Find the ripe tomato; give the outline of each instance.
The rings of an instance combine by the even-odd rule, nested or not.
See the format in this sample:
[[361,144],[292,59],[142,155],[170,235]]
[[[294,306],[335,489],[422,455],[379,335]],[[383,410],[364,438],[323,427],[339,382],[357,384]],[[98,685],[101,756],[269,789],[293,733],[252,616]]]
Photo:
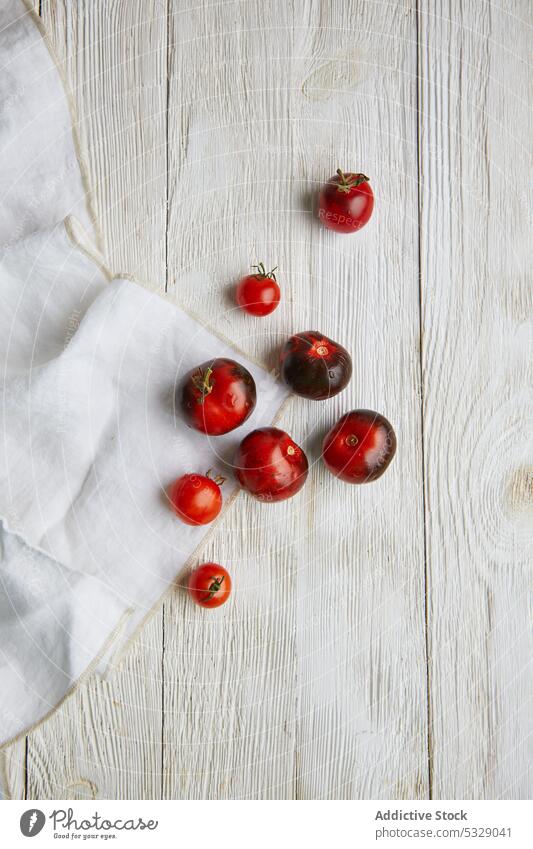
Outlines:
[[219,607],[227,601],[230,595],[232,586],[230,576],[226,569],[215,563],[205,563],[193,571],[189,577],[188,586],[189,593],[194,602],[198,605],[207,608],[212,608]]
[[280,289],[277,283],[275,274],[276,268],[266,273],[264,264],[260,263],[252,268],[257,269],[257,273],[248,275],[241,279],[236,290],[236,299],[239,306],[246,312],[252,315],[261,317],[270,314],[278,306],[280,299]]
[[272,427],[253,430],[241,442],[234,459],[235,474],[240,485],[258,500],[271,502],[284,500],[296,494],[304,485],[308,472],[308,462],[304,451],[282,430]]
[[363,174],[350,172],[344,173],[338,168],[336,175],[330,178],[327,183],[322,186],[319,196],[319,217],[326,228],[342,233],[351,233],[360,229],[367,223],[371,216],[374,204],[374,196],[367,177]]
[[218,358],[202,364],[191,371],[187,376],[182,388],[181,405],[185,420],[189,427],[211,436],[222,435],[240,426],[252,414],[256,401],[256,386],[252,376],[245,367],[230,359]]
[[344,347],[316,331],[307,331],[291,336],[281,351],[281,376],[284,382],[298,395],[315,400],[322,400],[336,395],[346,387],[352,374],[352,363],[350,355]]
[[392,425],[385,417],[374,411],[361,409],[344,414],[324,438],[322,449],[324,463],[331,472],[345,482],[359,484],[376,480],[384,473],[394,456],[396,449],[396,438]]
[[173,482],[169,489],[168,495],[172,508],[178,517],[185,523],[189,525],[205,525],[214,520],[220,512],[222,505],[222,498],[220,485],[226,480],[218,475],[215,479],[209,478],[209,471],[206,476],[195,474],[186,474]]

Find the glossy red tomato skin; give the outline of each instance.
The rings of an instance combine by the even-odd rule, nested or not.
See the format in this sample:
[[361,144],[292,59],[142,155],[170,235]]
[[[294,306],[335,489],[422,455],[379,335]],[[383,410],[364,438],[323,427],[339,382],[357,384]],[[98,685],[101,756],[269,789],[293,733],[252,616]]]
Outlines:
[[347,349],[317,331],[307,331],[290,336],[281,353],[281,378],[295,394],[313,400],[324,400],[336,395],[346,387],[352,375],[352,361]]
[[236,294],[236,299],[239,306],[247,313],[259,317],[263,317],[273,312],[279,304],[281,295],[280,288],[275,279],[259,275],[250,274],[241,279],[237,287]]
[[[318,215],[320,220],[325,227],[340,233],[352,233],[357,231],[367,224],[372,214],[374,205],[374,197],[372,189],[367,179],[345,192],[342,188],[342,180],[338,172],[324,184],[319,194],[318,209]],[[349,171],[343,175],[348,182],[364,176]]]
[[230,596],[232,587],[231,577],[225,568],[215,563],[204,563],[191,573],[188,583],[188,590],[191,598],[198,605],[205,608],[217,608],[226,602]]
[[291,438],[285,431],[272,427],[267,427],[254,430],[243,439],[238,448],[234,460],[235,475],[241,487],[258,500],[265,502],[278,502],[294,496],[304,485],[308,472],[308,462],[305,453]]
[[361,484],[377,480],[386,470],[394,456],[397,444],[394,429],[385,417],[374,411],[363,409],[352,411],[342,416],[326,435],[323,441],[322,452],[324,463],[331,473],[347,483]]
[[182,476],[171,484],[168,495],[172,508],[178,517],[185,523],[193,526],[209,524],[219,515],[222,505],[222,497],[220,486],[212,479],[206,476],[190,473]]
[[188,426],[210,436],[218,436],[229,432],[243,424],[253,411],[256,403],[256,388],[254,379],[245,367],[233,360],[225,358],[219,358],[206,362],[192,370],[186,377],[182,387],[181,398],[181,410]]

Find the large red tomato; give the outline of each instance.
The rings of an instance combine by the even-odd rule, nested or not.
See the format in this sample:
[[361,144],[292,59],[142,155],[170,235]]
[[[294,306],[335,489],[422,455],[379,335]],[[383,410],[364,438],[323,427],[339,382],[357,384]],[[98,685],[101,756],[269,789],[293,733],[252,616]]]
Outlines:
[[188,587],[189,593],[194,602],[200,606],[207,608],[212,608],[219,607],[227,601],[230,595],[232,587],[231,579],[227,570],[218,564],[214,563],[205,563],[193,571],[189,578]]
[[342,416],[324,438],[322,449],[324,463],[333,474],[348,483],[360,484],[376,480],[384,473],[394,456],[396,449],[396,438],[392,425],[385,417],[374,411],[362,409],[350,412]]
[[317,331],[306,331],[291,336],[281,351],[281,378],[298,395],[314,400],[323,400],[334,396],[344,389],[349,382],[352,372],[352,362],[348,351],[342,346]]
[[239,484],[258,500],[269,502],[280,501],[291,497],[297,493],[305,483],[308,472],[308,462],[305,453],[291,438],[285,431],[272,427],[267,427],[254,430],[243,439],[238,449],[234,461],[235,473]]
[[349,172],[344,174],[339,168],[336,174],[323,185],[319,195],[318,214],[321,221],[326,228],[342,233],[352,233],[360,229],[367,223],[371,216],[374,204],[374,196],[367,177],[363,174]]
[[181,399],[181,406],[186,423],[192,428],[211,436],[222,435],[242,425],[253,411],[256,401],[256,387],[253,377],[246,368],[233,360],[225,358],[218,358],[202,364],[191,371],[187,376],[183,385]]

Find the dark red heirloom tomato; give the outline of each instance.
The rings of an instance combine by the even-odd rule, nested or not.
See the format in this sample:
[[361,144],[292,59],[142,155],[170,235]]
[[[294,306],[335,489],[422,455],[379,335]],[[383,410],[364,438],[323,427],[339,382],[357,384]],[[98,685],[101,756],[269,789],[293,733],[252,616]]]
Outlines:
[[225,434],[243,424],[253,411],[256,401],[256,387],[253,377],[245,367],[230,359],[218,358],[198,366],[188,374],[182,387],[181,406],[187,425],[205,434],[213,436]]
[[214,563],[207,563],[200,566],[192,572],[189,578],[188,587],[189,593],[194,602],[200,606],[207,608],[212,608],[219,607],[227,601],[230,595],[232,586],[230,576],[226,569],[219,565]]
[[205,525],[214,520],[220,512],[222,505],[222,495],[219,486],[226,480],[219,476],[213,479],[209,475],[186,474],[172,483],[168,491],[168,495],[172,508],[178,517],[185,523],[191,525]]
[[280,302],[280,289],[275,276],[276,267],[267,273],[264,264],[260,262],[258,266],[252,266],[257,270],[256,274],[250,274],[241,279],[236,290],[236,297],[238,305],[249,314],[262,317],[267,315],[274,311]]
[[308,462],[305,453],[291,438],[285,431],[271,427],[253,430],[241,442],[234,459],[235,474],[240,485],[258,500],[271,502],[284,500],[296,494],[304,485],[308,472]]
[[363,174],[350,172],[344,173],[338,168],[336,175],[330,178],[327,183],[323,185],[319,194],[318,213],[320,219],[324,226],[337,232],[346,233],[351,233],[360,229],[367,223],[371,216],[374,204],[374,196],[367,177]]
[[385,417],[374,411],[361,409],[350,412],[342,416],[324,438],[322,449],[324,462],[330,472],[345,482],[359,484],[376,480],[384,473],[394,456],[396,449],[396,438],[392,425]]
[[349,382],[352,372],[352,362],[348,351],[341,345],[316,331],[308,331],[292,335],[281,351],[281,376],[284,382],[298,395],[314,400],[323,400],[334,396],[344,389]]

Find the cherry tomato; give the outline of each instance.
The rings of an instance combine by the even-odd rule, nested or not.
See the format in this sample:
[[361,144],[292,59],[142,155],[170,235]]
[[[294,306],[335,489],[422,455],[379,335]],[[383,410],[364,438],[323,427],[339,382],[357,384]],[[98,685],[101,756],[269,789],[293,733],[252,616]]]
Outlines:
[[308,462],[305,453],[291,438],[285,431],[271,427],[253,430],[241,442],[234,459],[235,474],[240,485],[258,500],[271,502],[284,500],[296,494],[304,485],[308,472]]
[[215,563],[205,563],[193,571],[189,577],[188,588],[190,596],[197,605],[207,608],[215,608],[220,606],[226,602],[230,596],[232,585],[230,576],[227,570],[221,566]]
[[307,331],[291,336],[281,351],[281,376],[284,382],[298,395],[315,400],[322,400],[336,395],[346,387],[352,374],[352,362],[348,351],[341,345],[316,331]]
[[367,223],[371,216],[374,204],[374,196],[367,177],[363,174],[349,172],[344,174],[339,168],[336,174],[323,185],[319,194],[318,214],[321,221],[326,228],[342,233],[351,233],[360,229]]
[[207,435],[215,436],[227,433],[243,424],[253,411],[256,403],[256,387],[253,377],[245,367],[230,359],[218,358],[202,364],[191,371],[187,376],[183,385],[181,399],[181,406],[187,425]]
[[350,412],[342,416],[324,438],[322,449],[324,463],[333,474],[348,483],[360,484],[376,480],[384,473],[394,456],[396,449],[396,438],[392,425],[385,417],[374,411],[361,409]]
[[172,508],[178,517],[185,523],[189,525],[204,525],[213,521],[219,515],[222,505],[222,497],[219,485],[226,480],[218,475],[214,480],[208,475],[186,474],[173,482],[169,489],[168,495]]
[[266,316],[275,310],[280,300],[280,289],[275,276],[276,267],[267,273],[264,264],[260,263],[252,268],[257,269],[257,273],[248,275],[241,279],[236,290],[236,299],[239,306],[246,312],[255,316]]

